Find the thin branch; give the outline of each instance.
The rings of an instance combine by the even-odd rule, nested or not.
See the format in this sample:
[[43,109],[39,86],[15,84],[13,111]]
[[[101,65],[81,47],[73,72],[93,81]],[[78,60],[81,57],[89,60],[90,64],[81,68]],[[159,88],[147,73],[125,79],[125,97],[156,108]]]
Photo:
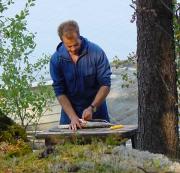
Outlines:
[[136,12],[136,7],[131,4],[130,5],[131,9],[132,7]]

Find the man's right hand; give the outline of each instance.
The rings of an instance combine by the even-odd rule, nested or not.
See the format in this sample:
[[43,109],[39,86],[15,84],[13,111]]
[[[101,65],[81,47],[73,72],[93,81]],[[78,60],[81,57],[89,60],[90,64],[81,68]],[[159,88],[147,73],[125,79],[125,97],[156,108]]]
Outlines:
[[70,118],[71,122],[69,126],[69,129],[74,130],[74,131],[78,129],[76,128],[81,128],[79,117],[77,116],[71,104],[71,103],[66,95],[63,94],[63,95],[58,96],[58,100],[63,109],[67,115],[71,115],[72,116],[67,116]]
[[70,129],[74,131],[78,130],[76,129],[79,128],[81,129],[82,128],[80,122],[81,122],[79,118],[80,117],[75,116],[71,118],[71,122],[69,126],[69,130]]

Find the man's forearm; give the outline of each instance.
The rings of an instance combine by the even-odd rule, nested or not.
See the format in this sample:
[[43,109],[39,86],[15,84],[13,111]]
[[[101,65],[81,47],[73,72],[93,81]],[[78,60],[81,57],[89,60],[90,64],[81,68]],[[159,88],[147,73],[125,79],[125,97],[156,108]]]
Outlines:
[[100,106],[102,102],[103,102],[110,91],[110,87],[106,86],[101,86],[97,93],[95,98],[93,102],[92,103],[93,106],[98,107]]
[[60,95],[62,96],[58,96],[57,98],[59,102],[63,109],[70,119],[73,119],[71,118],[77,116],[68,98],[66,95]]

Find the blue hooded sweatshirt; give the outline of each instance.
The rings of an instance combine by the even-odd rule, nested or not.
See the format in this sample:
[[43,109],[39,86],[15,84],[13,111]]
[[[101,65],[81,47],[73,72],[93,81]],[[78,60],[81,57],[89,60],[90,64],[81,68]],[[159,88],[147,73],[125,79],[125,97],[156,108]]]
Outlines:
[[[101,86],[109,86],[110,88],[111,82],[110,78],[111,74],[110,66],[107,58],[104,52],[100,47],[84,38],[80,37],[82,41],[81,47],[78,60],[76,64],[72,61],[70,56],[67,50],[62,42],[57,46],[57,50],[52,56],[50,62],[50,71],[51,77],[53,81],[53,86],[55,94],[57,97],[64,94],[67,96],[72,105],[72,106],[80,119],[82,116],[83,110],[90,106],[94,99],[98,91]],[[108,110],[107,112],[106,100],[97,108],[97,111],[93,115],[93,119],[104,119],[109,121]],[[62,108],[61,113],[60,124],[69,124],[70,120]]]

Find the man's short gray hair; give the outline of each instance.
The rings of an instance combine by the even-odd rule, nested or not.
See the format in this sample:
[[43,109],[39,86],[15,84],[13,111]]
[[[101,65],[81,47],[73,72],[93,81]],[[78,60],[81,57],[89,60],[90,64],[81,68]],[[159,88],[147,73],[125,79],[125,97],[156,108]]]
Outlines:
[[80,34],[79,27],[77,22],[73,20],[70,20],[66,21],[60,24],[58,28],[58,34],[61,40],[62,40],[62,37],[64,33],[68,33],[69,31],[69,33],[76,32],[79,36]]

